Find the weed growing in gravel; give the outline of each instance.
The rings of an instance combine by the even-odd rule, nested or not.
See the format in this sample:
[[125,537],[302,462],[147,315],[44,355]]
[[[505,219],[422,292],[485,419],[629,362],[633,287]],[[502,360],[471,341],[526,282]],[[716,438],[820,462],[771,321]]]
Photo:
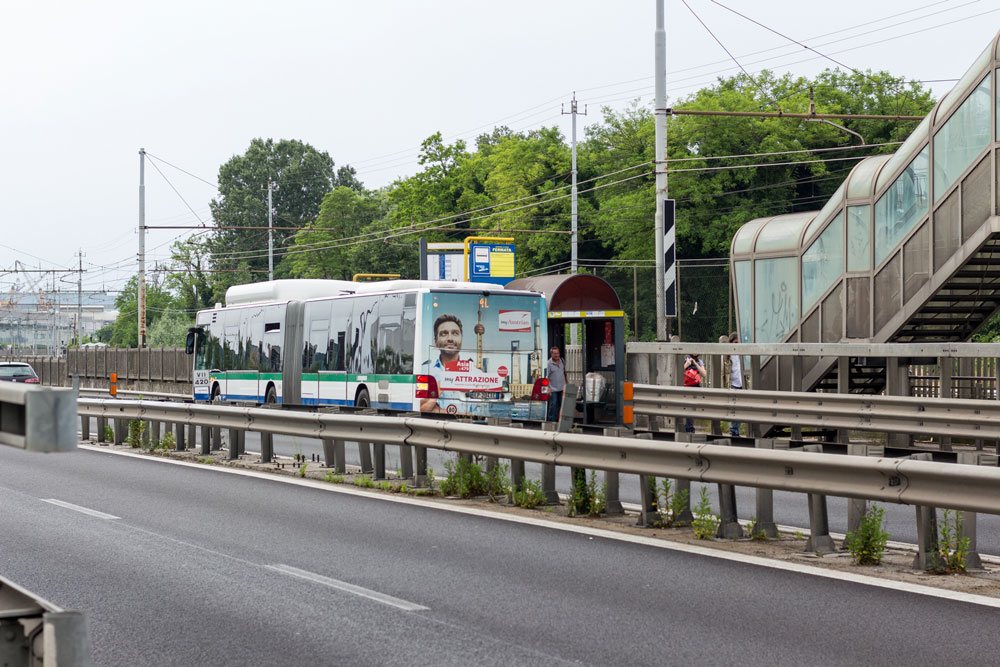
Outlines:
[[342,475],[335,474],[332,470],[326,473],[323,479],[326,482],[334,484],[340,484],[344,483],[345,479]]
[[173,433],[168,431],[161,439],[156,448],[165,453],[176,448],[176,439]]
[[946,573],[963,573],[967,571],[967,558],[970,547],[970,538],[962,535],[962,514],[953,510],[945,509],[939,527],[938,554],[937,570]]
[[298,472],[298,476],[301,478],[307,477],[306,476],[308,465],[307,463],[302,463],[299,467]]
[[761,527],[756,517],[752,517],[750,521],[747,525],[747,534],[752,541],[768,541],[767,533]]
[[448,461],[445,464],[447,475],[440,485],[441,492],[448,496],[458,496],[464,498],[469,498],[482,495],[488,495],[493,499],[506,496],[509,492],[508,467],[502,464],[498,464],[485,474],[481,467],[476,463],[460,457],[456,462]]
[[710,539],[715,536],[720,522],[719,517],[713,513],[708,495],[707,488],[702,487],[698,505],[694,510],[694,519],[692,522],[692,527],[695,537],[699,539]]
[[370,476],[366,475],[359,475],[353,478],[353,484],[358,487],[365,488],[374,488],[375,484]]
[[126,443],[133,448],[139,448],[141,445],[142,436],[145,430],[145,424],[140,420],[130,420],[128,424],[128,433],[126,439]]
[[848,532],[844,541],[844,546],[850,553],[856,565],[879,565],[884,555],[889,535],[884,529],[884,516],[885,512],[882,507],[873,505],[869,508],[861,519],[857,530]]
[[114,442],[115,437],[114,436],[114,430],[112,426],[106,425],[104,429],[104,438],[106,442]]
[[524,478],[521,482],[518,488],[513,491],[513,500],[514,504],[520,507],[530,509],[537,507],[545,503],[546,499],[543,491],[540,482]]

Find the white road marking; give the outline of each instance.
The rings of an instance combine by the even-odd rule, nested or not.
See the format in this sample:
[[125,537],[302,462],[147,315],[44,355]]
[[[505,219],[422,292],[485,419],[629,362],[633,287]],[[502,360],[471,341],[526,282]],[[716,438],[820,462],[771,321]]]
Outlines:
[[44,502],[61,507],[79,512],[94,517],[107,520],[118,520],[120,517],[98,511],[56,499],[50,499],[40,499]]
[[269,569],[284,574],[306,580],[397,608],[404,611],[422,611],[430,609],[421,605],[345,582],[283,564],[265,565]]
[[333,493],[362,496],[383,501],[415,506],[539,527],[702,556],[842,581],[996,608],[1000,608],[1000,598],[960,592],[847,572],[836,571],[808,565],[769,559],[647,537],[523,516],[405,496],[384,494],[347,485],[335,485],[315,480],[286,476],[278,476],[252,470],[208,465],[140,454],[93,445],[82,444],[79,448],[88,450],[199,469],[209,472],[223,473],[306,487]]

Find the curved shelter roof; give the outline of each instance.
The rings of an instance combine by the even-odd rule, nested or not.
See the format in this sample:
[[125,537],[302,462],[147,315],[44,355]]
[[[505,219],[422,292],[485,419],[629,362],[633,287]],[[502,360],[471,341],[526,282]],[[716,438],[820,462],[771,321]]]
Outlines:
[[621,304],[617,294],[611,285],[599,277],[587,274],[560,274],[523,278],[512,281],[506,285],[507,289],[525,290],[539,292],[546,296],[548,310],[553,311],[592,311],[621,310]]

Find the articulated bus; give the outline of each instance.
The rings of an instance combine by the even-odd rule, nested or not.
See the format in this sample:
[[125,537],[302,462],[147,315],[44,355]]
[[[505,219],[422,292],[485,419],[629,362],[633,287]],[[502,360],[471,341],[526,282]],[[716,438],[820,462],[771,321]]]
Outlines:
[[199,312],[187,339],[187,352],[193,355],[194,398],[205,401],[316,406],[339,406],[544,421],[549,393],[548,381],[543,377],[547,341],[545,296],[486,284],[404,280],[364,283],[329,280],[278,280],[230,287],[225,305]]

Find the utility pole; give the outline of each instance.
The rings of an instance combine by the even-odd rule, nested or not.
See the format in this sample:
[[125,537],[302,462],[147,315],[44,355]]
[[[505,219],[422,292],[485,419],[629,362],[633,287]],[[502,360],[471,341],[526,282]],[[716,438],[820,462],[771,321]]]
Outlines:
[[[577,178],[578,174],[577,167],[577,143],[576,138],[577,126],[578,105],[574,90],[569,114],[572,118],[571,125],[572,130],[571,135],[571,272],[574,276],[578,271],[578,197]],[[570,329],[570,345],[576,345],[578,325],[572,325]],[[562,108],[561,114],[566,116],[567,112]],[[587,115],[587,108],[585,104],[585,109],[582,115]]]
[[76,345],[80,345],[80,333],[82,322],[82,258],[84,254],[81,247],[78,251],[78,270],[77,293],[77,310],[74,328],[74,338]]
[[138,319],[138,348],[146,347],[146,306],[145,271],[145,196],[144,173],[145,149],[140,147],[139,154],[140,159],[139,202],[139,237],[137,303]]
[[667,337],[665,280],[664,233],[664,201],[667,197],[666,132],[666,37],[664,25],[664,0],[656,0],[656,26],[654,39],[655,61],[655,179],[656,201],[655,217],[656,289],[656,333],[658,341],[665,341]]
[[268,223],[268,273],[269,281],[273,281],[273,205],[272,201],[273,183],[269,177],[267,185]]

